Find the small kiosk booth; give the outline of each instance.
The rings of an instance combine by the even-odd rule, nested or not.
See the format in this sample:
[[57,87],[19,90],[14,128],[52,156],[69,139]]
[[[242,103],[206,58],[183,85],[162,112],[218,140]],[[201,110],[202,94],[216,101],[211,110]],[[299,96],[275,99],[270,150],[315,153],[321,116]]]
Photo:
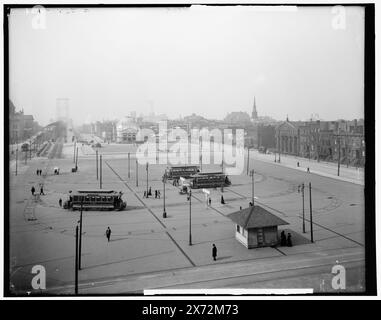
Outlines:
[[227,216],[235,223],[236,239],[249,249],[253,248],[273,246],[279,244],[278,233],[278,225],[288,225],[289,223],[279,218],[260,206],[254,205],[230,214]]

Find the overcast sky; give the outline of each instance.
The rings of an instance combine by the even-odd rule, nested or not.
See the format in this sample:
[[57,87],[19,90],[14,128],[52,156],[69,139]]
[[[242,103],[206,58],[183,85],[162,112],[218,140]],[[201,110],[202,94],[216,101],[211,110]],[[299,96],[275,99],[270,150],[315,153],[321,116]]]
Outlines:
[[23,8],[11,11],[9,32],[10,46],[10,97],[18,109],[23,108],[25,113],[34,115],[41,124],[47,124],[56,114],[56,98],[68,98],[70,114],[76,124],[88,121],[119,118],[135,110],[137,114],[150,112],[165,113],[171,118],[196,113],[209,118],[223,119],[229,111],[247,111],[250,115],[255,95],[259,116],[270,116],[276,119],[305,120],[317,113],[322,120],[351,119],[363,117],[364,11],[358,7],[346,7],[344,30],[332,27],[338,14],[329,7],[308,7],[279,12],[258,10],[252,7],[193,7],[191,8],[95,9],[49,9],[46,13],[46,29],[36,29],[36,14]]

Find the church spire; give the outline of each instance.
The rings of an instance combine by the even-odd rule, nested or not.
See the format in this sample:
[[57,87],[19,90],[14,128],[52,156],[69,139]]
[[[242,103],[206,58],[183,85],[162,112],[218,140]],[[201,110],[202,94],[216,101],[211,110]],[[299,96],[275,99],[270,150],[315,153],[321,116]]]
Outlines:
[[256,104],[255,95],[254,97],[254,101],[252,115],[252,119],[254,120],[258,118],[257,110],[256,108]]

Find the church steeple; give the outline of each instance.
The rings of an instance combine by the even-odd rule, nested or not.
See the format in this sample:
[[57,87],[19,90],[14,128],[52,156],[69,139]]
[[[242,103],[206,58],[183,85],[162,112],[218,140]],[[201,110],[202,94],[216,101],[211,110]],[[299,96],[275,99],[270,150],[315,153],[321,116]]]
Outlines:
[[256,108],[256,104],[255,95],[254,97],[254,101],[252,115],[252,119],[254,120],[258,118],[257,110]]

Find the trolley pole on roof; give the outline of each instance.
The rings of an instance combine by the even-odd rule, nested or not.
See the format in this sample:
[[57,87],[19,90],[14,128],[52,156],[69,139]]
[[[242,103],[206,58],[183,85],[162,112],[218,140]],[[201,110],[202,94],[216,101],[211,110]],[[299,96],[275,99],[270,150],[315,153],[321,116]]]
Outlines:
[[102,189],[102,155],[100,155],[100,189]]

